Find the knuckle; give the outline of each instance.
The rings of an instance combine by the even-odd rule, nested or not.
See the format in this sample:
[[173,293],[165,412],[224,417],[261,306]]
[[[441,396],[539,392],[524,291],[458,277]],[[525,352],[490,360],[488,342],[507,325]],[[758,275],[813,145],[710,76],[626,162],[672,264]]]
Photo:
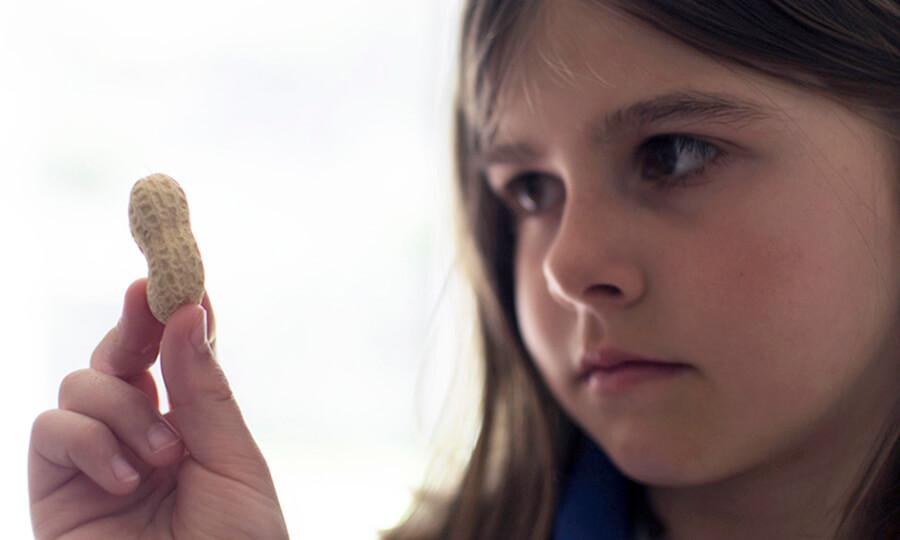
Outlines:
[[57,413],[58,409],[50,409],[42,412],[36,417],[32,424],[31,435],[32,439],[38,438],[46,431],[51,431],[51,426]]
[[236,401],[232,390],[223,370],[216,364],[211,370],[209,376],[204,378],[204,380],[199,382],[195,392],[175,393],[170,394],[170,406],[180,408],[189,407],[203,401],[218,403]]
[[208,391],[212,400],[221,402],[234,401],[234,394],[226,377],[224,372],[217,363],[209,380],[209,387]]
[[113,348],[118,341],[120,332],[118,322],[117,325],[108,331],[104,337],[93,350],[90,361],[92,366],[101,362],[104,358],[110,354],[110,349]]
[[210,394],[210,399],[215,402],[231,402],[235,401],[234,395],[230,388],[226,385],[218,385],[211,389]]
[[69,442],[69,451],[74,454],[90,459],[95,459],[104,458],[110,453],[110,449],[114,443],[114,438],[109,427],[93,418],[80,428]]
[[65,406],[71,404],[72,400],[77,398],[77,396],[82,394],[85,387],[93,384],[96,380],[96,373],[90,368],[82,368],[66,375],[61,382],[59,392],[59,401],[60,407],[65,408]]

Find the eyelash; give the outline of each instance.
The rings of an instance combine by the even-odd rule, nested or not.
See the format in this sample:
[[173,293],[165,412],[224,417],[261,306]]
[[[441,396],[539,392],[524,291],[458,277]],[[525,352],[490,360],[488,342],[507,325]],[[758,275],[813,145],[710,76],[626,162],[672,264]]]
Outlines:
[[[658,145],[663,144],[663,148],[675,148],[676,166],[682,162],[676,159],[683,156],[699,158],[701,162],[699,166],[689,172],[676,175],[670,174],[647,175],[647,168],[640,168],[642,178],[649,178],[654,179],[654,190],[663,191],[672,188],[686,186],[689,180],[702,175],[708,167],[718,164],[727,154],[717,146],[709,142],[699,138],[683,134],[664,134],[651,137],[642,143],[635,154],[635,165],[641,165],[646,157],[655,151],[658,158],[660,149]],[[504,184],[503,190],[504,198],[509,200],[508,204],[515,205],[515,209],[527,216],[536,215],[539,211],[524,209],[518,201],[519,197],[522,192],[519,187],[527,186],[531,180],[539,180],[550,175],[536,172],[527,172],[516,176]]]

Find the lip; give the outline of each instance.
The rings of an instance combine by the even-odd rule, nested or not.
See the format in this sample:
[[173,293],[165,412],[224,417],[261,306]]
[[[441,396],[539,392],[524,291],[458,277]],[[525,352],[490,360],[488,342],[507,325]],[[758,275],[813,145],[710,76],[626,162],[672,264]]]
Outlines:
[[626,368],[649,368],[656,367],[665,368],[682,367],[686,365],[662,359],[643,356],[610,347],[603,347],[596,350],[585,352],[581,358],[577,377],[582,380],[588,379],[594,372],[611,373]]
[[585,382],[591,392],[600,395],[618,395],[640,385],[648,384],[652,381],[663,381],[670,380],[676,376],[685,372],[687,367],[682,364],[672,364],[627,362],[611,368],[601,368],[594,370],[589,373]]

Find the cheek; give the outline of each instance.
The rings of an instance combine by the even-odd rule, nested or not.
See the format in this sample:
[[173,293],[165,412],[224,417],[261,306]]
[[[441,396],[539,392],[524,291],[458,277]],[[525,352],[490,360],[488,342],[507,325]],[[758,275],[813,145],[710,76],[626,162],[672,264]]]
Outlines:
[[863,377],[866,365],[887,333],[892,308],[887,298],[896,298],[896,292],[886,291],[879,275],[891,266],[883,256],[891,248],[872,244],[881,225],[866,217],[833,192],[798,188],[794,193],[783,192],[765,200],[755,200],[719,219],[715,234],[696,237],[682,245],[687,268],[682,267],[673,293],[689,318],[682,320],[677,332],[668,336],[695,336],[684,349],[688,360],[693,355],[716,392],[717,412],[698,405],[717,429],[728,430],[726,423],[740,427],[761,446],[786,433],[799,433],[829,409]]
[[[712,277],[705,282],[725,285],[710,292],[718,298],[719,314],[737,329],[747,343],[772,344],[785,352],[793,351],[795,355],[771,359],[778,362],[768,368],[805,369],[801,362],[790,361],[792,356],[798,359],[812,355],[820,366],[844,352],[849,353],[853,342],[865,338],[859,332],[873,323],[871,306],[884,292],[879,292],[877,270],[872,265],[870,249],[862,235],[873,236],[858,229],[860,223],[847,214],[844,208],[832,206],[823,203],[816,211],[781,223],[774,215],[768,227],[745,233],[734,231],[733,240],[720,246],[720,259],[725,267],[719,280]],[[734,279],[720,279],[729,275]]]
[[538,368],[553,391],[558,395],[570,368],[567,364],[565,346],[578,336],[574,336],[576,320],[574,313],[566,310],[550,296],[541,268],[544,250],[537,242],[529,242],[526,247],[518,246],[515,264],[516,282],[515,286],[516,312],[523,339]]

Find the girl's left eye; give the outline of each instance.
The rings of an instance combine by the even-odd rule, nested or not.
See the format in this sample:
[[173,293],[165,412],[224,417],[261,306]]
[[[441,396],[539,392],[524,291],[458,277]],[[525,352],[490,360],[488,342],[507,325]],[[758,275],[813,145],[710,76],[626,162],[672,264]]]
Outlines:
[[705,168],[723,157],[725,153],[713,144],[691,136],[679,134],[665,134],[652,137],[643,143],[637,150],[636,161],[641,177],[652,181],[657,189],[663,189],[677,185],[684,185],[692,177],[702,174]]

